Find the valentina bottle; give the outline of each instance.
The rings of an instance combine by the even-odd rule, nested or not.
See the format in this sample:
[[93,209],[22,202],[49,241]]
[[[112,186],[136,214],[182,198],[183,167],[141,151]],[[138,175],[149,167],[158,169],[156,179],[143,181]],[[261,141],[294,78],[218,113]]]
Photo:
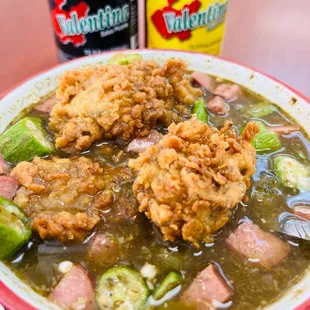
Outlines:
[[124,49],[133,49],[138,48],[138,17],[137,0],[49,0],[52,22],[54,28],[56,41],[60,59],[62,62],[79,57],[100,53],[104,51]]
[[159,48],[187,50],[217,55],[220,54],[221,43],[223,39],[226,13],[228,4],[228,0],[145,0],[146,32],[146,46],[150,48]]

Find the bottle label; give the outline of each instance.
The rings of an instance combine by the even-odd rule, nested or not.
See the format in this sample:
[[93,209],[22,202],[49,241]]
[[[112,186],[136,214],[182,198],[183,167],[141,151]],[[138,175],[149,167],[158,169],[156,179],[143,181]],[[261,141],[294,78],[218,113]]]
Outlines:
[[52,22],[55,32],[55,34],[61,60],[67,60],[82,56],[94,54],[109,50],[132,48],[137,48],[138,44],[136,38],[138,33],[137,16],[137,0],[123,1],[118,0],[102,1],[88,0],[90,1],[66,0],[49,0],[51,11]]
[[147,45],[151,48],[166,48],[188,50],[204,52],[211,54],[219,54],[220,47],[224,32],[224,25],[228,2],[228,0],[190,0],[146,0],[146,7],[147,33]]

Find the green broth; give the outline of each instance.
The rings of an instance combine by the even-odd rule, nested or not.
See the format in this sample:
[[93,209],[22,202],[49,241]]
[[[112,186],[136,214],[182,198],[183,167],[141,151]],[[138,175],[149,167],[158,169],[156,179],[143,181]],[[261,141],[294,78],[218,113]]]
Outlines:
[[[300,250],[297,243],[292,243],[292,253],[283,263],[269,271],[260,268],[237,255],[231,253],[225,246],[225,241],[228,236],[238,225],[239,221],[247,217],[263,229],[277,234],[278,218],[281,212],[290,211],[289,200],[293,196],[302,195],[300,199],[310,201],[310,193],[298,193],[281,186],[272,171],[271,159],[274,154],[257,156],[257,171],[253,178],[251,187],[248,193],[249,203],[240,203],[237,207],[232,218],[214,238],[214,244],[195,249],[181,240],[173,245],[163,241],[151,223],[141,213],[133,217],[129,215],[137,209],[137,203],[133,197],[131,187],[132,179],[114,186],[115,201],[102,215],[103,220],[96,230],[109,233],[122,242],[122,254],[117,264],[130,266],[139,270],[146,262],[156,265],[159,271],[157,278],[162,279],[170,270],[181,272],[185,279],[183,290],[188,286],[198,273],[212,262],[216,263],[221,269],[234,288],[234,293],[230,309],[255,309],[269,304],[279,298],[282,294],[302,277],[309,265],[309,261]],[[22,249],[10,264],[17,273],[38,292],[45,296],[49,295],[58,278],[55,268],[60,261],[68,260],[81,265],[88,270],[92,280],[96,282],[96,278],[115,264],[108,262],[95,262],[90,260],[87,251],[87,247],[74,248],[68,244],[67,252],[58,254],[43,254],[38,252],[43,243],[35,234],[29,244]],[[102,142],[82,154],[93,159],[104,165],[115,166],[125,166],[131,154],[124,152],[126,145],[118,141]],[[242,129],[250,118],[242,112],[245,108],[261,101],[262,98],[243,89],[243,95],[235,102],[229,104],[230,108],[229,114],[225,117],[209,114],[209,123],[217,127],[223,125],[224,120],[228,119],[232,120],[237,130]],[[299,154],[303,154],[303,161],[309,166],[309,143],[304,133],[300,131],[289,135],[285,135],[280,138],[283,146],[277,153],[289,154],[298,158]],[[261,119],[268,124],[290,125],[295,123],[277,107],[276,111]],[[168,302],[168,306],[161,305],[160,309],[191,309],[179,302],[177,297]],[[119,221],[118,217],[119,212],[127,212],[129,218]],[[41,116],[47,124],[47,116],[33,111],[31,116]],[[62,153],[58,153],[60,157],[69,156]]]

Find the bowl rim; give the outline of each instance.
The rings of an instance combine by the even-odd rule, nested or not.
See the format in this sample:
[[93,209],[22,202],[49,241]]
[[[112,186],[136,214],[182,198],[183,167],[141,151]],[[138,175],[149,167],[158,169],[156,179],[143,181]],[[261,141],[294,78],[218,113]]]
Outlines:
[[206,55],[211,58],[222,60],[229,63],[244,67],[265,76],[289,90],[299,97],[306,101],[310,104],[310,98],[300,92],[294,88],[283,82],[277,78],[251,66],[243,64],[242,62],[235,61],[231,59],[226,57],[191,51],[176,49],[154,49],[141,48],[137,49],[124,49],[120,50],[108,51],[96,54],[85,56],[61,63],[59,63],[48,68],[31,75],[27,78],[23,79],[22,81],[17,83],[0,94],[0,100],[1,100],[17,88],[29,81],[37,77],[54,69],[63,65],[73,63],[77,63],[83,59],[88,59],[97,57],[101,55],[114,54],[118,53],[123,54],[130,52],[131,54],[133,51],[142,52],[172,52],[199,55],[203,56]]
[[[310,98],[309,98],[295,89],[271,75],[265,73],[255,68],[222,56],[210,55],[205,53],[197,52],[175,49],[152,49],[140,48],[135,50],[131,49],[116,50],[104,52],[97,54],[86,56],[68,61],[64,63],[59,63],[48,68],[31,75],[29,77],[14,85],[0,94],[0,101],[14,91],[29,81],[64,65],[70,63],[79,63],[83,59],[88,58],[88,59],[97,57],[101,55],[118,54],[132,53],[136,51],[137,53],[142,52],[172,52],[189,54],[196,55],[207,56],[215,59],[222,60],[228,63],[243,67],[260,74],[266,77],[287,89],[295,95],[310,104]],[[15,305],[18,305],[18,309],[23,310],[37,310],[33,307],[26,301],[18,296],[3,283],[0,278],[0,306],[1,304],[8,310],[15,310]],[[296,307],[295,310],[308,310],[310,307],[310,298],[301,304]]]

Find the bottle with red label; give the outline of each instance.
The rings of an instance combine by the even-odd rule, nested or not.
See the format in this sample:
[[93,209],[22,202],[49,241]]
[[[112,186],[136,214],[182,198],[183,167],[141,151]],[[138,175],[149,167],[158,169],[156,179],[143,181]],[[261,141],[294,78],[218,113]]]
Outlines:
[[133,49],[138,48],[138,15],[137,0],[49,0],[52,22],[54,29],[59,55],[62,62],[79,57],[100,53],[104,51],[124,49]]

